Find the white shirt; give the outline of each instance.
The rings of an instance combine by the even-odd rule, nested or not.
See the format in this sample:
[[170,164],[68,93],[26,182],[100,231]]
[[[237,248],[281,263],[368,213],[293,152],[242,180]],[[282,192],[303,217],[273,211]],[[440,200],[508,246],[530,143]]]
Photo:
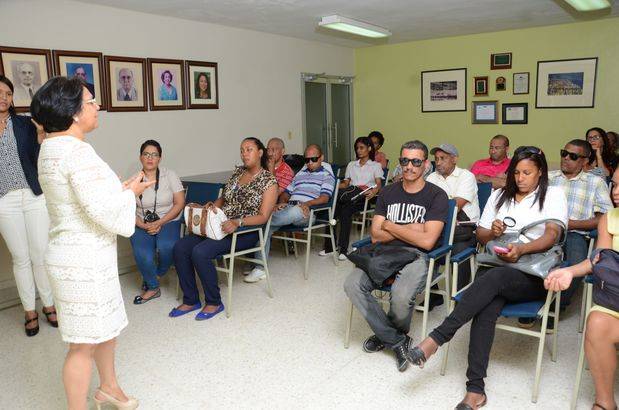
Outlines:
[[372,186],[376,184],[375,179],[378,178],[383,178],[384,174],[380,163],[368,159],[364,165],[360,165],[360,160],[352,161],[346,166],[345,179],[350,179],[352,186]]
[[450,199],[458,197],[468,201],[462,209],[471,221],[477,222],[480,217],[480,212],[477,191],[478,191],[477,182],[474,175],[469,171],[456,166],[453,172],[446,178],[436,171],[427,176],[426,181],[433,183],[443,189],[447,194]]
[[[568,219],[568,209],[566,196],[561,188],[553,186],[548,186],[543,209],[540,211],[538,202],[536,201],[537,189],[529,194],[518,203],[514,200],[505,202],[497,212],[496,207],[499,197],[504,189],[497,189],[492,192],[477,226],[490,229],[494,220],[502,220],[508,216],[514,219],[516,223],[514,227],[508,227],[505,232],[508,233],[513,233],[517,232],[525,226],[531,223],[544,219],[560,219],[567,227]],[[545,225],[541,224],[528,231],[527,236],[532,240],[537,239],[544,234],[545,229]],[[526,238],[521,237],[521,240],[526,240]]]

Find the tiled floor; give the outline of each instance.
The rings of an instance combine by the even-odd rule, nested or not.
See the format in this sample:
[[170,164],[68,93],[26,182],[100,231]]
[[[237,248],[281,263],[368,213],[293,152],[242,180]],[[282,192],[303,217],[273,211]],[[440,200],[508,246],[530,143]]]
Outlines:
[[[399,374],[390,353],[366,354],[360,345],[370,330],[358,313],[354,316],[351,347],[344,350],[343,342],[349,305],[341,286],[352,265],[347,261],[335,267],[331,258],[311,257],[309,280],[305,281],[301,272],[302,259],[285,258],[276,249],[270,261],[275,298],[268,299],[264,283],[244,284],[239,273],[235,279],[233,313],[228,320],[223,313],[210,321],[195,322],[192,315],[171,319],[166,315],[175,304],[175,273],[171,272],[165,281],[161,298],[141,306],[130,304],[140,283],[136,272],[121,277],[130,325],[120,336],[117,358],[117,370],[124,389],[139,399],[143,409],[184,409],[399,408],[451,409],[460,401],[464,392],[468,327],[462,329],[453,342],[446,376],[439,375],[440,353],[421,370],[413,367]],[[579,335],[576,331],[578,315],[576,306],[572,306],[561,322],[558,362],[552,364],[548,348],[544,357],[540,395],[537,405],[530,402],[537,346],[535,339],[499,331],[496,336],[487,379],[488,409],[568,409],[575,373]],[[66,405],[60,373],[66,349],[57,332],[42,321],[40,334],[30,339],[23,334],[21,309],[17,307],[0,311],[0,348],[2,352],[0,363],[0,409],[62,409]],[[594,390],[587,371],[582,382],[579,408],[589,408]],[[419,341],[421,315],[415,314],[412,335],[415,342]],[[436,325],[445,312],[438,307],[431,313],[430,326]],[[98,385],[95,375],[91,388]]]

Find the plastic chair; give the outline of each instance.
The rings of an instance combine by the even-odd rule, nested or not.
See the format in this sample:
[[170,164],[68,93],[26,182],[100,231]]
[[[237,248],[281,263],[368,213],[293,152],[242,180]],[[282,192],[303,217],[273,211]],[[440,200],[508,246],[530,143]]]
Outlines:
[[[575,409],[577,403],[583,371],[585,366],[585,356],[584,345],[586,333],[582,327],[581,329],[582,334],[580,344],[579,355],[576,373],[575,383],[573,388],[570,409]],[[583,324],[586,319],[592,306],[593,276],[588,274],[584,279],[585,286],[583,296],[583,305],[585,309],[583,320]]]
[[482,213],[485,208],[486,204],[492,192],[492,183],[487,182],[485,183],[479,183],[477,184],[478,188],[478,192],[477,192],[480,209]]
[[[421,311],[423,315],[422,322],[422,338],[427,337],[427,322],[429,314],[429,299],[431,293],[443,295],[448,300],[450,296],[450,257],[452,248],[456,217],[456,205],[455,200],[449,200],[449,206],[447,222],[444,226],[441,237],[442,241],[431,251],[427,255],[429,260],[427,276],[424,293],[424,302],[423,306],[415,305],[415,310]],[[345,348],[349,348],[354,304],[350,303],[349,317],[344,344]],[[391,291],[391,286],[386,286],[376,290],[375,295],[381,304],[389,301],[385,296]],[[359,248],[367,246],[371,243],[371,239],[368,237],[353,243],[353,247]],[[435,275],[435,267],[444,257],[444,269],[442,273]],[[445,284],[445,290],[435,290],[431,289],[432,286],[442,280]]]

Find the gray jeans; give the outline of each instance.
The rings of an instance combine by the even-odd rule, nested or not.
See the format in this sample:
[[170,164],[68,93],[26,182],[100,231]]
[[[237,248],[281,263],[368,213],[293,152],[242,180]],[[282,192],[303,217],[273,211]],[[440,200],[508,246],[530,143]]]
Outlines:
[[391,287],[389,312],[385,313],[380,304],[371,293],[377,288],[364,271],[355,267],[344,283],[344,290],[353,304],[366,320],[378,338],[388,347],[392,349],[404,343],[410,329],[416,296],[424,290],[426,282],[428,267],[427,255],[420,253],[420,258],[407,265],[400,271]]

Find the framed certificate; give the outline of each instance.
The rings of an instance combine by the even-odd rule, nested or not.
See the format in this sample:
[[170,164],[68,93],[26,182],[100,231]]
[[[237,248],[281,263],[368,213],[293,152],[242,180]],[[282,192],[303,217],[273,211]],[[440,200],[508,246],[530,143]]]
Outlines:
[[498,101],[474,101],[472,104],[472,124],[498,124]]
[[528,124],[528,103],[511,103],[509,104],[502,104],[502,124]]
[[518,73],[513,73],[513,94],[529,94],[529,72],[522,72]]

